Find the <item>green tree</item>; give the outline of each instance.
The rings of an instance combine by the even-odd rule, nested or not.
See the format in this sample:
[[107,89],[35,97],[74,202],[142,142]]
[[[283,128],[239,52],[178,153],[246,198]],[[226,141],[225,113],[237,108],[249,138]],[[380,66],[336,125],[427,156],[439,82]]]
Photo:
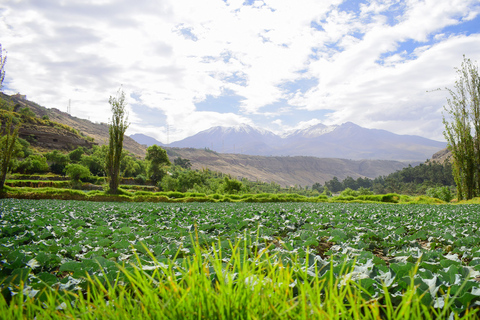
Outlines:
[[433,198],[437,198],[442,200],[446,202],[450,202],[454,197],[451,190],[448,186],[441,186],[443,187],[430,188],[426,190],[426,195]]
[[90,178],[91,174],[88,168],[82,165],[78,164],[68,164],[65,169],[65,171],[67,175],[73,182],[78,184],[81,180]]
[[335,175],[330,181],[326,181],[325,184],[325,188],[326,186],[329,190],[330,191],[334,193],[339,192],[344,189],[344,188],[343,184],[339,181],[337,177]]
[[189,159],[185,159],[180,157],[176,157],[178,158],[174,159],[174,165],[176,165],[181,167],[185,169],[190,169],[192,165]]
[[50,171],[56,174],[64,174],[64,171],[66,166],[69,162],[70,160],[69,156],[63,153],[58,150],[53,150],[53,151],[46,154],[45,156],[49,163],[50,169]]
[[128,127],[126,110],[125,94],[122,89],[119,89],[117,93],[117,97],[110,96],[109,103],[111,105],[112,115],[111,123],[109,125],[109,147],[106,159],[106,169],[109,182],[109,192],[113,194],[118,193],[119,182],[120,164],[122,153],[124,136],[125,132]]
[[147,169],[147,174],[150,180],[156,184],[162,180],[166,173],[164,167],[171,164],[169,160],[168,156],[165,150],[160,147],[156,145],[153,145],[147,148],[146,160],[149,161]]
[[229,178],[225,176],[224,180],[223,189],[224,192],[229,194],[238,193],[241,191],[243,185],[242,182],[239,181],[235,179],[229,179]]
[[122,178],[123,177],[135,177],[141,174],[145,173],[143,161],[139,160],[141,159],[136,159],[134,155],[128,152],[124,152],[120,165],[120,170]]
[[49,166],[48,165],[47,160],[43,155],[39,154],[31,154],[18,164],[18,165],[15,170],[17,172],[25,174],[44,173],[48,171],[49,170]]
[[160,185],[163,191],[174,191],[178,190],[178,180],[169,175],[166,175],[162,180]]
[[80,162],[82,156],[85,152],[84,148],[82,147],[78,147],[78,148],[68,153],[68,156],[73,163],[77,163]]
[[[2,193],[4,185],[6,178],[6,174],[11,170],[12,166],[12,157],[14,157],[19,150],[16,147],[16,140],[18,136],[18,126],[12,128],[13,117],[9,116],[5,122],[5,126],[0,129],[0,187],[0,193]],[[1,46],[0,51],[1,53]]]
[[105,176],[106,174],[105,163],[108,150],[108,146],[105,145],[100,147],[98,146],[93,146],[91,155],[83,154],[81,157],[80,163],[88,168],[93,175],[98,176]]
[[443,122],[445,126],[444,135],[448,143],[448,147],[452,154],[454,179],[457,186],[457,196],[459,200],[464,199],[470,199],[479,195],[480,179],[480,80],[478,70],[478,66],[474,65],[471,60],[464,57],[461,68],[457,70],[458,79],[455,82],[454,89],[447,89],[450,95],[447,99],[447,106],[443,107],[450,116],[450,121],[443,117]]
[[182,170],[178,175],[178,187],[177,191],[185,192],[189,189],[193,188],[195,184],[199,185],[203,185],[205,182],[203,178],[202,174],[196,171],[188,170]]
[[[5,71],[4,69],[6,61],[7,58],[6,53],[4,49],[2,49],[2,45],[0,43],[0,92],[2,91],[4,78],[5,78]],[[4,51],[5,52],[5,56],[4,53]]]

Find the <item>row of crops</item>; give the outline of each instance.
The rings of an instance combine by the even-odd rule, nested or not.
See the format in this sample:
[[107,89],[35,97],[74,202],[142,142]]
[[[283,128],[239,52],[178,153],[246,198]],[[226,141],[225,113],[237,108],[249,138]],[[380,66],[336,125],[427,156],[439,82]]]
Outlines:
[[[271,256],[284,266],[299,260],[310,277],[326,277],[330,270],[343,281],[353,280],[359,283],[371,298],[380,297],[386,289],[393,298],[400,297],[413,280],[424,304],[441,308],[446,300],[454,300],[452,308],[459,312],[480,300],[480,205],[457,205],[306,203],[110,203],[51,200],[28,200],[4,199],[0,202],[0,277],[2,294],[7,299],[23,289],[32,297],[42,299],[42,288],[49,287],[70,290],[81,289],[87,274],[113,280],[118,276],[119,265],[141,265],[145,271],[174,259],[179,269],[183,260],[194,254],[197,243],[205,249],[204,254],[217,254],[221,247],[222,261],[227,262],[232,252],[232,243],[244,243],[239,246],[241,254],[250,259],[260,255]],[[26,287],[19,289],[18,285],[23,282]]]

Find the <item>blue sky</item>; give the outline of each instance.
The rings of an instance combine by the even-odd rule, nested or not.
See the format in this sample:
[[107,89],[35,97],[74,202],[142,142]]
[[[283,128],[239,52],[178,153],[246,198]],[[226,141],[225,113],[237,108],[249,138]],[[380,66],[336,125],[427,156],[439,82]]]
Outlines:
[[187,0],[137,1],[133,7],[128,0],[59,1],[55,0],[5,0],[0,3],[0,42],[7,51],[6,77],[3,90],[9,94],[19,92],[41,105],[66,111],[70,98],[72,115],[98,122],[107,122],[110,116],[109,96],[115,95],[120,85],[127,94],[130,125],[127,134],[144,133],[163,142],[172,141],[179,140],[216,125],[232,126],[245,123],[281,134],[318,123],[339,124],[349,121],[368,128],[384,129],[400,134],[412,134],[443,141],[442,111],[449,93],[436,88],[454,87],[455,68],[460,66],[464,56],[480,62],[480,0],[321,0]]

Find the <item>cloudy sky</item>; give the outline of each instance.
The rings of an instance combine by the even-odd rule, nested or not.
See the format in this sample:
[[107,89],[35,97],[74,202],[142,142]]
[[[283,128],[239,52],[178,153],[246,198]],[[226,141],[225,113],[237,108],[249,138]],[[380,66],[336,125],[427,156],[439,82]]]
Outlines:
[[217,125],[227,126],[245,123],[280,133],[318,123],[339,124],[349,121],[368,128],[384,129],[400,134],[412,134],[443,141],[442,113],[448,92],[436,88],[453,87],[456,75],[455,68],[460,66],[464,56],[480,62],[480,0],[189,0],[2,0],[0,4],[0,42],[8,55],[4,91],[7,95],[19,92],[41,105],[66,111],[70,99],[72,115],[98,122],[108,122],[111,113],[108,99],[122,87],[127,94],[130,126],[127,134],[144,133],[165,143],[175,141]]

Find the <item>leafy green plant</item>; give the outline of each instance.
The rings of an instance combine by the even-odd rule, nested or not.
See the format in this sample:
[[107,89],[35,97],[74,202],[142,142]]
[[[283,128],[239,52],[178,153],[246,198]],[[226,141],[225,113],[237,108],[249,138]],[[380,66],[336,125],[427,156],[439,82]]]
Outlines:
[[91,174],[88,168],[82,165],[78,164],[70,164],[65,167],[65,172],[66,174],[72,181],[77,183],[83,180],[87,179],[91,177]]
[[426,195],[433,198],[437,198],[442,200],[446,202],[450,202],[454,197],[450,187],[444,186],[442,187],[430,188],[426,190]]

